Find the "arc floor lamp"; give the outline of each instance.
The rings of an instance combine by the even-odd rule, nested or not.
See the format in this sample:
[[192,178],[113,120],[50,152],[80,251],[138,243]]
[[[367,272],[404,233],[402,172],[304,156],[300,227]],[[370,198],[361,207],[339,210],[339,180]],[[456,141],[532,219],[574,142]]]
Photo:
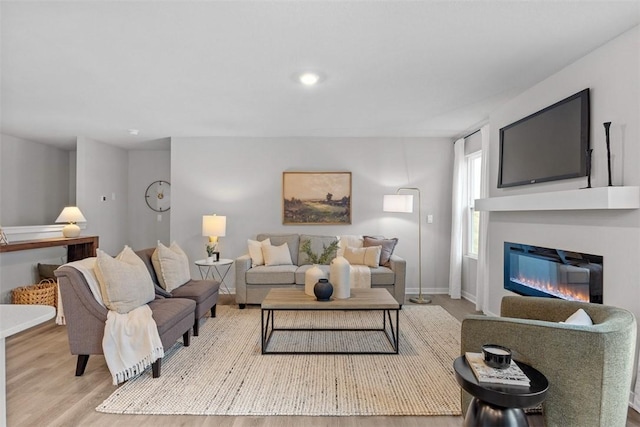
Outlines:
[[427,304],[431,303],[431,299],[428,297],[424,297],[422,293],[422,272],[421,274],[422,257],[421,252],[422,242],[421,223],[422,225],[421,202],[421,198],[420,189],[413,187],[402,187],[397,190],[395,195],[384,195],[383,204],[383,211],[388,212],[409,213],[413,213],[413,195],[407,194],[400,194],[401,191],[412,191],[417,193],[418,197],[418,254],[419,280],[419,294],[417,298],[410,298],[410,302],[418,304]]

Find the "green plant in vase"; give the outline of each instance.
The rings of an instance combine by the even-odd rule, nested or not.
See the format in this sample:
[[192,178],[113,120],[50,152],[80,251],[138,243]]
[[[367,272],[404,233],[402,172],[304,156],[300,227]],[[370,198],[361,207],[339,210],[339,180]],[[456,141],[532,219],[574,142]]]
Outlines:
[[323,244],[323,250],[322,254],[318,255],[312,251],[311,246],[311,240],[305,240],[302,244],[301,249],[303,253],[307,256],[309,262],[312,264],[328,265],[331,260],[336,256],[336,252],[338,248],[338,240],[332,242],[327,246]]

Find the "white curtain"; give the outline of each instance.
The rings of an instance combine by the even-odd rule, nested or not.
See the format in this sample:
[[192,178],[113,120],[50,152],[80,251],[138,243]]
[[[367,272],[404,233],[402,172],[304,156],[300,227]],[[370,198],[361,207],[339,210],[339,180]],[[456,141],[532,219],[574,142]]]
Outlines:
[[[479,225],[479,241],[477,271],[476,294],[476,310],[482,311],[488,308],[489,290],[488,247],[488,234],[489,212],[485,211],[481,211]],[[482,146],[481,175],[481,179],[480,198],[488,198],[490,186],[489,181],[489,146],[490,144],[489,125],[486,125],[481,128]]]
[[450,265],[449,290],[449,297],[456,299],[461,299],[462,269],[463,241],[464,237],[463,229],[467,212],[467,177],[465,161],[465,140],[462,138],[455,142],[454,147],[453,188],[452,203],[452,219],[451,242]]

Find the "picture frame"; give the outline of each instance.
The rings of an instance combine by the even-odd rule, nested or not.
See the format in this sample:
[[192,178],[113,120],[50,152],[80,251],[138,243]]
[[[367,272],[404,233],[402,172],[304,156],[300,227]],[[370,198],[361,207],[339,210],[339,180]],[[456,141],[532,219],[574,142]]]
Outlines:
[[288,172],[283,172],[282,211],[283,225],[351,225],[352,187],[351,172]]

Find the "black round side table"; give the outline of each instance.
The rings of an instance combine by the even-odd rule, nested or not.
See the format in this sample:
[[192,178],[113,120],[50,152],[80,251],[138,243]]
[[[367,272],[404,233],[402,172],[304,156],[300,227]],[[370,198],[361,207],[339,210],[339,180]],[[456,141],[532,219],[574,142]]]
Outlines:
[[455,360],[453,365],[457,382],[466,391],[473,396],[468,408],[464,423],[465,427],[492,427],[496,426],[515,427],[525,427],[529,425],[523,408],[533,407],[544,401],[548,387],[548,381],[544,375],[532,367],[520,362],[515,362],[530,379],[530,387],[479,383],[463,355]]

